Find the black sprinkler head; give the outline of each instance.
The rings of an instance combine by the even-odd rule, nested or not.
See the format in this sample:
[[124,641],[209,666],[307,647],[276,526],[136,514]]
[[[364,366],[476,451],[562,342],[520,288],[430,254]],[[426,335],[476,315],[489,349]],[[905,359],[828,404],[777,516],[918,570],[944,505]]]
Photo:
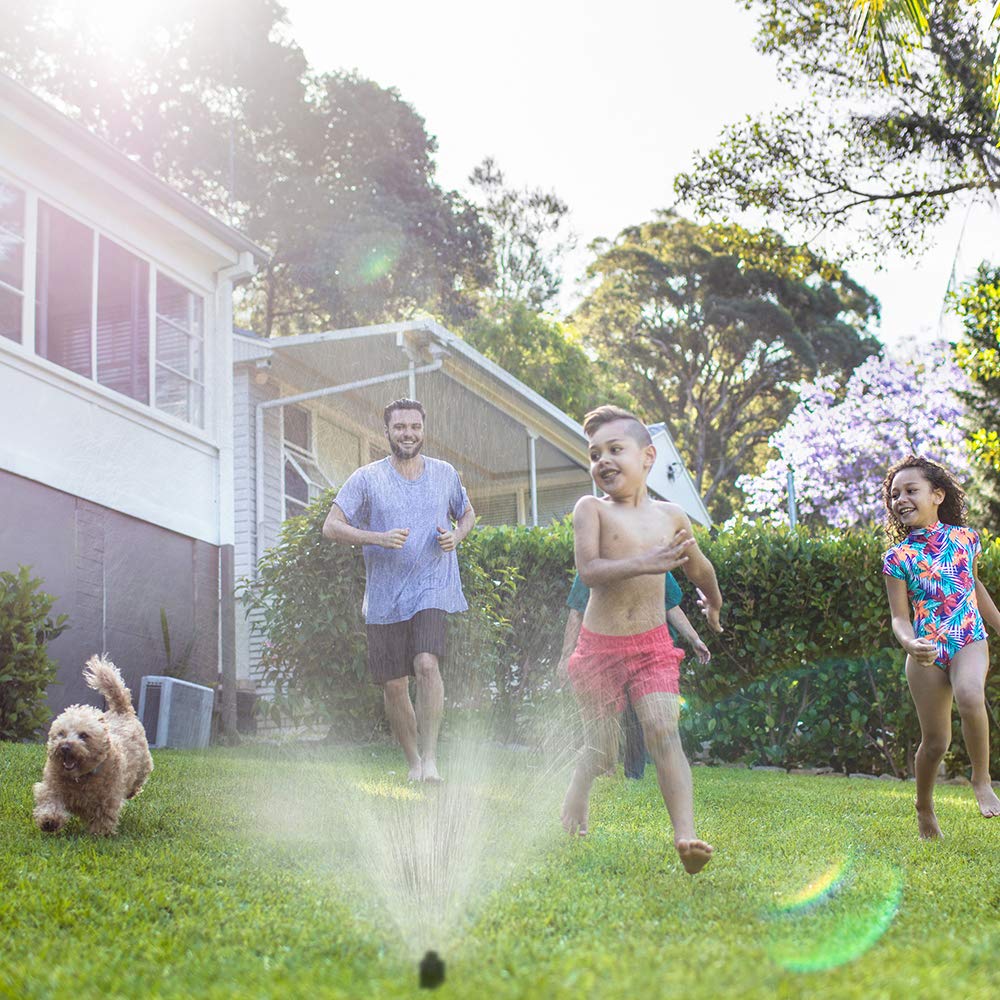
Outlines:
[[441,985],[445,978],[445,962],[440,959],[436,951],[428,950],[419,964],[419,984],[420,988],[434,989]]

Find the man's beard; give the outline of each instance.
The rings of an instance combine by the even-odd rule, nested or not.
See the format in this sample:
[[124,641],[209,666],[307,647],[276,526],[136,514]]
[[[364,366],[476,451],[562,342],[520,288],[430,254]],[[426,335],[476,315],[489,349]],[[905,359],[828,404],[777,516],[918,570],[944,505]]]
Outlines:
[[389,445],[394,456],[402,460],[413,458],[417,456],[422,448],[423,442],[422,440],[413,445],[403,445],[390,438]]

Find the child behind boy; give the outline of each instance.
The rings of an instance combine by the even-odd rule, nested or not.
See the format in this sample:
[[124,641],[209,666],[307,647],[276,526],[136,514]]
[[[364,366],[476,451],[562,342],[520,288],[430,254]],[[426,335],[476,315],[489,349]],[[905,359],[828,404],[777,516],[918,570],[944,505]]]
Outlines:
[[595,777],[609,768],[608,747],[616,745],[610,735],[627,698],[634,704],[673,827],[675,847],[685,870],[694,875],[708,863],[714,848],[695,837],[691,773],[678,733],[679,664],[684,654],[674,646],[664,621],[664,573],[680,566],[699,590],[700,602],[711,629],[720,633],[719,615],[722,601],[713,567],[692,537],[690,521],[678,505],[651,499],[645,481],[657,454],[646,427],[633,415],[615,406],[602,406],[585,416],[584,431],[589,441],[592,479],[606,497],[585,496],[578,501],[573,516],[577,572],[591,591],[579,639],[567,668],[588,730],[587,744],[574,771],[562,808],[562,824],[571,833],[587,834],[589,794]]

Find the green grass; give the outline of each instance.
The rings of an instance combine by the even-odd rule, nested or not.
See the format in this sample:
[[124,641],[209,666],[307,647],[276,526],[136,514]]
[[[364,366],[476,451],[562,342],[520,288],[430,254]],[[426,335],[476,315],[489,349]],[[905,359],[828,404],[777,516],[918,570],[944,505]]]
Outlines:
[[[982,998],[995,995],[1000,937],[1000,822],[980,819],[969,788],[940,787],[937,812],[948,839],[931,845],[916,839],[910,784],[701,768],[694,772],[699,833],[716,844],[717,856],[700,877],[686,877],[668,848],[665,813],[651,768],[641,784],[604,778],[595,786],[590,837],[577,841],[560,836],[556,819],[533,846],[513,835],[505,841],[511,868],[498,889],[468,898],[466,923],[436,945],[449,966],[439,997],[537,998],[681,997]],[[416,964],[366,879],[352,873],[351,820],[337,804],[336,788],[361,779],[404,794],[396,755],[388,750],[247,749],[155,753],[156,768],[142,796],[126,806],[118,838],[94,840],[75,824],[59,835],[42,835],[31,823],[31,785],[41,773],[40,746],[0,744],[0,996],[21,998],[256,997],[410,997],[416,995]],[[308,787],[314,798],[295,800]]]

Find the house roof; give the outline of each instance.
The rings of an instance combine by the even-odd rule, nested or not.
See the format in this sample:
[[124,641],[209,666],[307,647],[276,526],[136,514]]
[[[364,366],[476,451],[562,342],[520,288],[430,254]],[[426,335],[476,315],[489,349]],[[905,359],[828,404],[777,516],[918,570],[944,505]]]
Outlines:
[[[535,453],[538,476],[579,472],[582,493],[589,488],[589,459],[587,441],[579,424],[553,404],[440,324],[428,319],[415,320],[290,337],[266,339],[237,333],[234,354],[236,363],[254,363],[269,370],[281,383],[295,387],[294,395],[309,391],[345,410],[360,424],[377,427],[386,401],[408,395],[408,366],[416,368],[416,395],[428,411],[427,446],[430,453],[450,460],[462,471],[467,483],[524,478],[529,433],[536,436]],[[664,426],[654,425],[659,454],[648,483],[656,494],[679,503],[692,518],[704,524],[712,523]],[[396,377],[329,396],[322,395],[324,388],[361,383],[385,375]]]
[[[318,403],[325,399],[363,426],[380,426],[383,405],[389,400],[409,395],[409,366],[416,368],[416,394],[428,411],[427,447],[429,452],[458,466],[468,482],[513,483],[522,479],[527,462],[529,435],[535,435],[535,456],[538,475],[578,471],[585,490],[589,466],[585,438],[579,425],[551,403],[432,320],[418,320],[266,340],[236,335],[235,361],[266,366],[276,379],[300,392],[316,392]],[[322,390],[374,379],[381,381],[327,396]]]
[[129,181],[146,193],[153,196],[228,245],[242,252],[249,252],[259,263],[267,262],[270,254],[237,230],[226,224],[158,178],[155,174],[79,123],[68,117],[46,101],[6,75],[0,74],[0,99],[23,112],[34,129],[48,129],[99,161],[103,166]]

